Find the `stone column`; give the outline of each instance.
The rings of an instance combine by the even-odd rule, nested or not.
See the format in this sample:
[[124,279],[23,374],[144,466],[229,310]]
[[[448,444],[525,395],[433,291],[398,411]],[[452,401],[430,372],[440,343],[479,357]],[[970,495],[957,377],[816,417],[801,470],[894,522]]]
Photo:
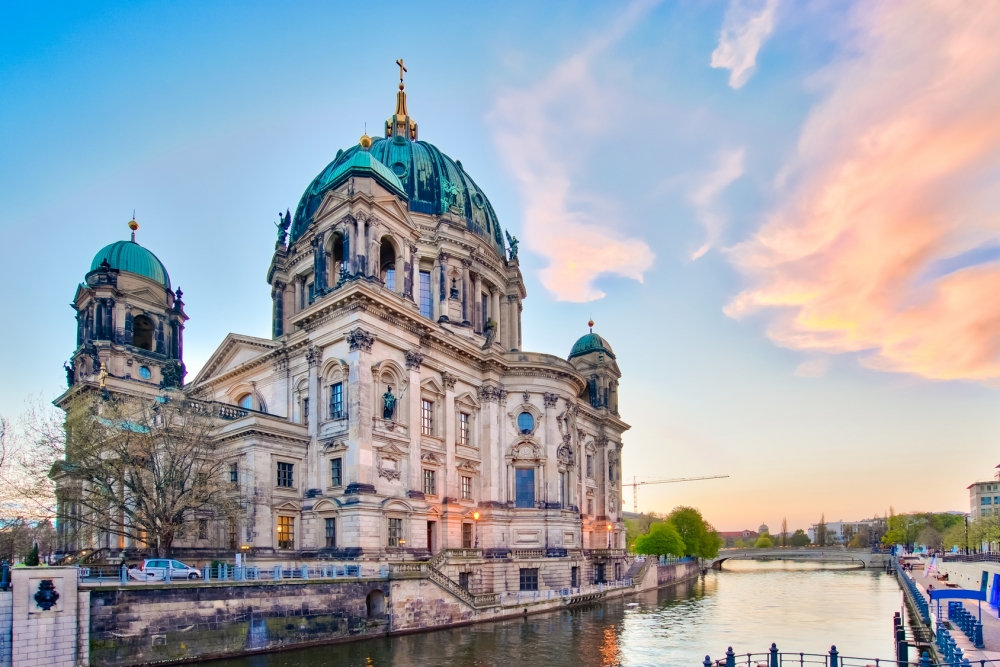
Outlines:
[[440,303],[438,295],[440,291],[440,272],[441,261],[439,256],[434,259],[433,266],[431,273],[431,319],[437,321],[442,313],[440,310]]
[[517,299],[516,295],[507,295],[507,320],[508,324],[507,328],[508,334],[507,342],[505,348],[505,353],[517,348],[517,321],[518,323]]
[[444,434],[445,444],[445,464],[442,476],[440,493],[441,497],[458,498],[457,476],[454,472],[455,468],[455,454],[457,419],[455,407],[455,392],[456,378],[445,370],[441,375],[443,385],[445,389],[445,401],[443,413],[445,424]]
[[474,324],[474,330],[478,335],[483,333],[484,322],[482,320],[482,280],[481,275],[477,273],[474,283],[472,305],[473,313],[472,320]]
[[559,496],[560,487],[559,480],[558,450],[561,443],[559,436],[555,409],[558,398],[556,394],[544,393],[543,397],[544,403],[544,439],[543,443],[548,463],[546,484],[549,488],[547,499],[552,502],[561,500]]
[[412,301],[419,302],[419,258],[417,254],[418,250],[417,246],[408,245],[409,257],[409,264],[406,269],[409,288],[404,292],[404,297],[408,298]]
[[377,279],[381,278],[381,240],[379,232],[379,226],[377,222],[373,221],[370,227],[370,239],[369,268],[368,275]]
[[319,475],[319,447],[317,438],[319,418],[321,414],[322,390],[319,379],[319,368],[322,357],[322,349],[310,345],[306,352],[306,358],[308,365],[308,389],[309,401],[307,421],[310,440],[308,447],[306,461],[307,468],[305,477],[306,485],[305,491],[312,489],[321,489],[323,485]]
[[491,311],[490,316],[494,319],[497,324],[497,329],[495,341],[495,345],[499,343],[502,347],[503,335],[502,320],[500,304],[500,292],[495,286],[491,291]]
[[400,295],[404,295],[408,283],[409,285],[409,263],[406,262],[406,247],[403,245],[401,251],[396,256],[394,265],[395,279],[394,291]]
[[424,356],[420,349],[410,350],[405,353],[406,366],[409,371],[407,393],[409,423],[408,428],[410,441],[409,456],[408,495],[420,497],[422,493],[420,455],[421,451],[421,400],[420,387],[421,367]]
[[448,321],[448,297],[447,268],[449,257],[447,253],[443,252],[439,254],[439,299],[440,303],[438,321]]
[[345,268],[345,272],[348,276],[353,275],[353,268],[354,264],[352,255],[354,246],[354,242],[353,237],[355,233],[355,225],[352,219],[348,218],[342,227],[344,239],[343,252],[343,261]]
[[347,485],[357,484],[373,492],[373,469],[374,461],[372,445],[372,409],[373,380],[371,370],[371,352],[375,339],[374,335],[360,328],[355,328],[347,333],[346,337],[349,347],[348,409],[349,413],[348,448],[345,473]]
[[356,237],[354,246],[356,250],[357,261],[355,270],[356,274],[362,276],[367,275],[367,265],[366,261],[367,247],[367,238],[366,227],[367,221],[363,218],[359,218],[357,221]]
[[467,326],[471,324],[472,317],[469,308],[470,294],[471,290],[470,279],[470,273],[471,261],[465,259],[461,259],[462,269],[462,290],[461,294],[462,300],[462,324]]

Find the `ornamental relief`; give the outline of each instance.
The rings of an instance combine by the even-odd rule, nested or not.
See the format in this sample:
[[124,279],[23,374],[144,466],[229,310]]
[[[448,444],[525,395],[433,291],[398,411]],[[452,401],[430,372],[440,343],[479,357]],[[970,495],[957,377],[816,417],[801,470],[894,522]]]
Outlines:
[[463,459],[459,459],[456,464],[457,469],[474,473],[479,473],[479,462]]
[[422,462],[435,465],[443,465],[442,456],[431,451],[422,451],[420,458]]
[[514,444],[508,449],[507,458],[517,461],[529,460],[536,461],[540,461],[545,458],[541,447],[533,442],[525,440]]

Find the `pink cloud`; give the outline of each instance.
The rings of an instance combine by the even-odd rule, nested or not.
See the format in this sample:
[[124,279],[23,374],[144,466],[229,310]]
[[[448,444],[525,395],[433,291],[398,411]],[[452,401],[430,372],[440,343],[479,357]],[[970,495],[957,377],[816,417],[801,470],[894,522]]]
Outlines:
[[627,34],[660,0],[635,0],[601,34],[585,43],[580,50],[558,63],[544,78],[528,88],[508,90],[499,96],[491,113],[496,145],[507,169],[518,182],[522,198],[525,248],[546,258],[549,264],[539,273],[542,284],[560,300],[580,302],[601,298],[605,294],[593,283],[602,274],[613,274],[641,281],[653,262],[654,254],[643,240],[631,237],[614,204],[593,193],[582,193],[574,185],[575,177],[587,162],[585,153],[590,141],[615,127],[614,95],[608,94],[613,82],[597,82],[593,63]]
[[1000,129],[1000,3],[919,2],[862,2],[855,8],[856,39],[849,47],[852,56],[834,64],[824,76],[830,92],[811,112],[802,131],[795,159],[786,167],[781,202],[757,233],[728,252],[750,283],[725,309],[733,318],[764,309],[771,317],[768,334],[779,346],[828,352],[857,352],[866,366],[938,379],[966,379],[995,383],[1000,377],[1000,266],[996,262],[969,266],[936,278],[926,278],[929,265],[1000,239],[1000,200],[997,196]]

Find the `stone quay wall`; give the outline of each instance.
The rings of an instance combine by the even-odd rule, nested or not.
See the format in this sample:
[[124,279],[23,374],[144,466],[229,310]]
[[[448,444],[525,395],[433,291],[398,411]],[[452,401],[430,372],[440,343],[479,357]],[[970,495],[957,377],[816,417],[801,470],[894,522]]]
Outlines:
[[[186,660],[385,634],[388,628],[385,601],[390,594],[388,582],[381,580],[358,580],[343,582],[294,580],[273,582],[238,582],[212,584],[98,588],[90,592],[90,625],[89,648],[91,664],[110,667]],[[370,594],[376,599],[375,607],[369,614]]]
[[674,563],[663,565],[657,565],[656,569],[657,577],[657,586],[664,586],[679,582],[697,576],[700,572],[700,564],[696,561]]

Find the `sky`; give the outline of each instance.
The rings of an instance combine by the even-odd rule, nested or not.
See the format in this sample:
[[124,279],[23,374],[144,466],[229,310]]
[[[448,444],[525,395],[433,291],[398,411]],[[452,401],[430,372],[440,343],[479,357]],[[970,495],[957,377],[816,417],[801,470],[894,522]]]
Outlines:
[[407,63],[408,106],[421,135],[463,165],[487,194],[504,227],[517,237],[528,292],[522,322],[525,349],[566,355],[592,316],[622,367],[621,414],[628,423],[622,474],[632,480],[729,474],[726,479],[640,487],[639,510],[665,512],[677,505],[695,505],[721,530],[816,523],[906,511],[968,511],[968,484],[993,477],[1000,420],[1000,45],[1000,6],[993,3],[757,0],[540,3],[509,0],[503,3],[136,2],[4,3],[0,8],[0,361],[0,415],[17,416],[31,400],[49,401],[62,392],[76,328],[69,302],[99,248],[126,235],[134,209],[139,241],[163,260],[186,302],[185,358],[191,378],[228,332],[270,336],[269,264],[278,212],[294,208],[312,178],[365,131],[376,136],[393,110],[400,56]]

